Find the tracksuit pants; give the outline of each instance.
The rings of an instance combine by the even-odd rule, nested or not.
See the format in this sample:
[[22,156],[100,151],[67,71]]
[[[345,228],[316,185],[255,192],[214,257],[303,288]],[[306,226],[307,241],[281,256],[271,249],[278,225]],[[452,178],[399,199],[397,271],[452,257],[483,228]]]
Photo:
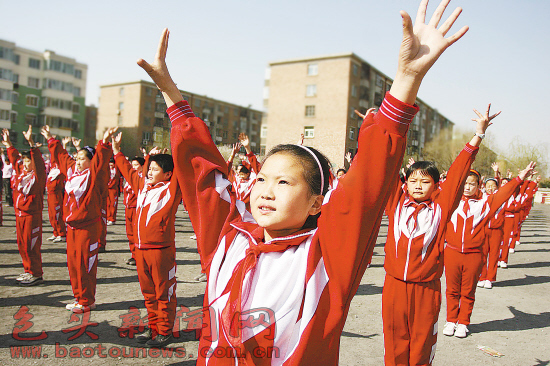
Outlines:
[[136,259],[135,258],[134,252],[135,252],[134,230],[133,224],[136,213],[136,208],[134,207],[127,208],[129,207],[125,208],[125,223],[126,233],[129,243],[130,250],[132,254],[132,258]]
[[48,192],[47,197],[48,209],[48,213],[49,219],[53,229],[53,235],[56,236],[66,237],[66,227],[63,216],[63,205],[64,191],[59,191],[57,192]]
[[501,244],[503,239],[503,231],[502,227],[500,228],[488,228],[486,232],[486,243],[485,247],[488,249],[486,255],[486,259],[482,268],[481,275],[479,280],[488,280],[492,282],[496,282],[497,269],[497,265],[501,248]]
[[16,228],[18,249],[22,259],[24,270],[26,273],[30,273],[35,277],[40,277],[43,275],[41,254],[42,236],[42,213],[37,213],[37,214],[21,216],[16,216]]
[[118,201],[118,190],[110,189],[108,189],[107,202],[107,221],[116,222],[117,211]]

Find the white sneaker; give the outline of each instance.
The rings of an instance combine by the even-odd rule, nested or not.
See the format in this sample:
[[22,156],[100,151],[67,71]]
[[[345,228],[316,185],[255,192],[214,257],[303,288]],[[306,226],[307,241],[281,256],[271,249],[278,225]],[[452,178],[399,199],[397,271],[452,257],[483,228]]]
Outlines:
[[70,311],[72,311],[74,307],[78,305],[78,301],[76,299],[72,302],[74,303],[70,303],[66,305],[66,309]]
[[446,322],[443,330],[443,334],[447,336],[452,336],[455,334],[456,324],[451,322]]
[[501,268],[507,268],[507,263],[503,261],[502,261],[500,265]]
[[460,338],[464,338],[468,335],[467,334],[469,331],[466,325],[462,324],[458,324],[454,333],[454,336]]
[[194,235],[190,236],[190,239],[196,240],[197,238],[196,234],[192,234]]
[[502,261],[498,261],[497,263],[497,267],[501,267],[501,265],[503,262]]
[[486,280],[484,286],[484,288],[488,289],[492,289],[492,282],[490,280]]
[[510,248],[509,251],[509,253],[515,253],[515,249],[514,248]]
[[521,244],[520,241],[517,241],[516,244],[516,246]]
[[477,286],[479,287],[483,287],[485,286],[485,282],[483,279],[482,281],[478,281]]
[[111,221],[107,221],[106,225],[109,226],[113,225],[114,223]]
[[74,313],[81,314],[86,312],[90,312],[92,310],[96,308],[96,307],[95,303],[92,304],[87,306],[87,305],[76,304],[73,308],[72,311]]
[[16,276],[16,281],[22,281],[27,279],[33,276],[31,275],[33,274],[26,272],[25,272],[21,274],[17,277]]
[[53,238],[53,242],[59,242],[63,241],[63,237],[59,236],[57,237],[54,239]]
[[54,235],[50,237],[45,240],[51,241],[57,238],[58,237]]

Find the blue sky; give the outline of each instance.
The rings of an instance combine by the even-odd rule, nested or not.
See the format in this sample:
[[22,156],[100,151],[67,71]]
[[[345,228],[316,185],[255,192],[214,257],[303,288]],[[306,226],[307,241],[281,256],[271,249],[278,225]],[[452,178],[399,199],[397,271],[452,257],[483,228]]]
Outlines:
[[[19,46],[40,51],[50,49],[88,64],[87,104],[97,104],[100,85],[149,78],[134,62],[140,57],[152,60],[162,28],[169,27],[171,34],[167,63],[179,88],[262,110],[262,93],[265,70],[269,62],[284,59],[349,52],[355,53],[392,78],[395,74],[401,31],[400,9],[407,11],[414,19],[419,1],[413,0],[363,1],[242,1],[100,1],[90,2],[60,1],[0,2],[0,13],[4,15],[0,27],[0,38],[15,42]],[[550,23],[546,18],[550,11],[550,2],[545,0],[518,1],[504,0],[453,0],[448,8],[463,7],[463,12],[451,33],[464,25],[470,25],[470,31],[445,53],[425,79],[419,93],[420,98],[437,109],[460,128],[474,130],[472,108],[483,109],[490,101],[495,111],[503,111],[488,132],[501,151],[518,135],[523,141],[550,146],[550,130],[545,107],[548,103]],[[430,17],[438,2],[431,0],[428,10]]]

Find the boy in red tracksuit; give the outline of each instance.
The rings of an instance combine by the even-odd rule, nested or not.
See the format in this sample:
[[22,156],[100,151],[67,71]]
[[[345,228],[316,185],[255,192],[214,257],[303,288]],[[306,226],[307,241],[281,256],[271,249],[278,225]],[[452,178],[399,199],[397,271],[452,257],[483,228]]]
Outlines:
[[[504,212],[505,202],[497,211],[494,216],[489,219],[486,231],[483,253],[484,258],[486,258],[485,263],[482,267],[480,278],[478,282],[478,287],[490,289],[492,288],[492,283],[496,282],[496,277],[501,245],[503,238]],[[491,195],[497,192],[498,184],[498,180],[495,178],[489,178],[485,184],[487,194]]]
[[66,228],[63,216],[63,203],[65,187],[65,182],[66,178],[59,168],[57,164],[52,163],[47,178],[46,187],[47,191],[48,213],[49,219],[53,229],[53,236],[47,239],[56,242],[62,241],[66,235]]
[[[229,177],[232,182],[232,186],[238,200],[244,202],[248,210],[250,210],[250,194],[256,181],[256,175],[260,170],[261,166],[257,159],[256,155],[251,151],[249,138],[246,134],[242,133],[239,136],[240,143],[245,148],[247,161],[242,159],[242,163],[239,167],[236,174],[230,174]],[[233,153],[228,161],[228,168],[231,173],[233,158],[235,151]]]
[[438,185],[440,176],[439,172],[433,163],[424,161],[416,162],[409,166],[406,173],[406,185],[395,187],[386,207],[386,213],[389,218],[388,234],[385,246],[385,264],[386,275],[382,296],[382,312],[384,333],[385,365],[427,365],[432,363],[435,353],[437,339],[439,311],[441,304],[441,287],[440,278],[443,272],[443,242],[447,223],[458,204],[466,178],[477,153],[481,140],[491,120],[501,112],[489,117],[490,104],[485,116],[474,110],[478,114],[476,134],[459,155],[450,168],[445,181]]
[[480,174],[476,171],[472,170],[464,185],[464,193],[458,206],[447,225],[445,255],[445,259],[447,314],[447,321],[443,333],[449,336],[454,335],[460,338],[466,337],[475,298],[476,285],[479,279],[483,263],[483,247],[485,239],[487,223],[495,214],[527,176],[531,174],[536,164],[531,162],[519,175],[516,179],[512,180],[494,194],[489,196],[482,194],[479,188]]
[[106,225],[113,225],[116,221],[116,217],[117,211],[118,201],[120,190],[120,184],[121,176],[120,171],[116,168],[115,163],[113,158],[109,163],[110,174],[110,178],[108,184],[107,205],[106,203],[107,215],[107,220]]
[[524,208],[524,202],[526,198],[526,191],[528,187],[528,181],[523,181],[520,187],[519,193],[516,197],[517,210],[514,214],[513,234],[512,237],[513,237],[510,243],[509,253],[514,253],[515,249],[516,243],[519,243],[521,230],[521,225],[523,220]]
[[134,192],[138,192],[136,214],[134,221],[135,256],[138,277],[148,314],[148,329],[143,333],[136,336],[137,342],[144,343],[148,347],[161,347],[171,342],[177,304],[176,295],[175,228],[175,216],[182,197],[176,176],[173,172],[174,166],[172,158],[169,154],[160,154],[157,148],[153,149],[145,160],[144,169],[147,173],[146,177],[141,176],[131,165],[120,151],[121,132],[113,140],[113,150],[115,154],[115,164]]
[[99,241],[102,227],[101,198],[106,194],[108,178],[108,163],[112,153],[110,143],[104,139],[99,141],[95,149],[86,146],[77,152],[76,161],[68,155],[67,151],[62,148],[61,142],[53,138],[48,126],[44,126],[41,132],[48,142],[52,162],[57,163],[62,173],[68,178],[65,185],[64,212],[67,229],[67,262],[72,289],[75,299],[73,303],[67,304],[66,309],[76,313],[88,312],[96,307],[95,302]]
[[[134,253],[135,249],[134,228],[136,213],[137,199],[137,195],[129,183],[126,180],[123,188],[125,211],[125,227],[131,253],[131,257],[125,262],[130,265],[136,265]],[[143,178],[143,166],[145,163],[145,158],[136,156],[131,161],[132,168],[137,171],[140,178]]]
[[[498,265],[501,268],[507,268],[508,259],[513,239],[514,241],[515,230],[514,232],[516,214],[522,209],[516,197],[518,195],[521,187],[517,186],[513,194],[509,198],[505,204],[504,209],[503,239],[501,243],[501,247]],[[501,184],[501,188],[512,180],[508,178],[503,178]]]
[[24,272],[15,279],[23,286],[32,286],[43,282],[43,276],[41,252],[42,238],[42,221],[43,199],[46,180],[45,164],[40,151],[34,144],[32,137],[32,129],[30,125],[28,130],[23,133],[31,148],[30,152],[22,153],[22,163],[18,162],[21,154],[12,146],[7,128],[3,130],[3,143],[7,148],[8,158],[14,169],[13,182],[13,194],[16,219],[17,242],[19,251],[23,262]]

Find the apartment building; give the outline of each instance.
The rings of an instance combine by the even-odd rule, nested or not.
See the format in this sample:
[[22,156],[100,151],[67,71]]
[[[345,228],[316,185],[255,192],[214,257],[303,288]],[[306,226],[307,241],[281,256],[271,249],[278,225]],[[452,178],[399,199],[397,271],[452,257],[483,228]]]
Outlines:
[[10,129],[10,137],[15,147],[19,149],[29,149],[22,132],[28,129],[28,125],[32,125],[35,141],[44,142],[39,132],[41,126],[48,124],[51,128],[51,133],[59,137],[70,136],[82,138],[84,131],[87,65],[78,62],[72,58],[59,55],[52,51],[48,50],[40,52],[19,47],[15,43],[0,39],[0,128]]
[[[166,112],[166,105],[162,96],[154,83],[141,80],[100,86],[100,94],[96,135],[101,136],[106,128],[117,126],[123,132],[122,151],[126,156],[138,155],[140,147],[150,148],[157,146],[164,148],[170,148],[170,122]],[[213,141],[218,145],[232,144],[237,142],[239,133],[243,132],[249,135],[252,150],[258,153],[260,149],[260,133],[262,112],[248,107],[244,107],[208,97],[181,90],[182,95],[189,103],[195,114],[205,121],[210,131]]]
[[[264,103],[265,113],[261,129],[261,151],[263,152],[280,143],[294,143],[303,132],[305,139],[305,145],[320,149],[331,161],[334,167],[344,167],[344,157],[347,152],[356,153],[358,145],[357,140],[362,120],[355,115],[354,110],[365,112],[368,108],[380,106],[385,94],[391,87],[393,80],[353,53],[271,62],[266,72],[264,94]],[[420,99],[416,99],[420,109],[409,130],[407,153],[417,157],[421,156],[424,144],[442,132],[447,140],[451,140],[453,123]]]

